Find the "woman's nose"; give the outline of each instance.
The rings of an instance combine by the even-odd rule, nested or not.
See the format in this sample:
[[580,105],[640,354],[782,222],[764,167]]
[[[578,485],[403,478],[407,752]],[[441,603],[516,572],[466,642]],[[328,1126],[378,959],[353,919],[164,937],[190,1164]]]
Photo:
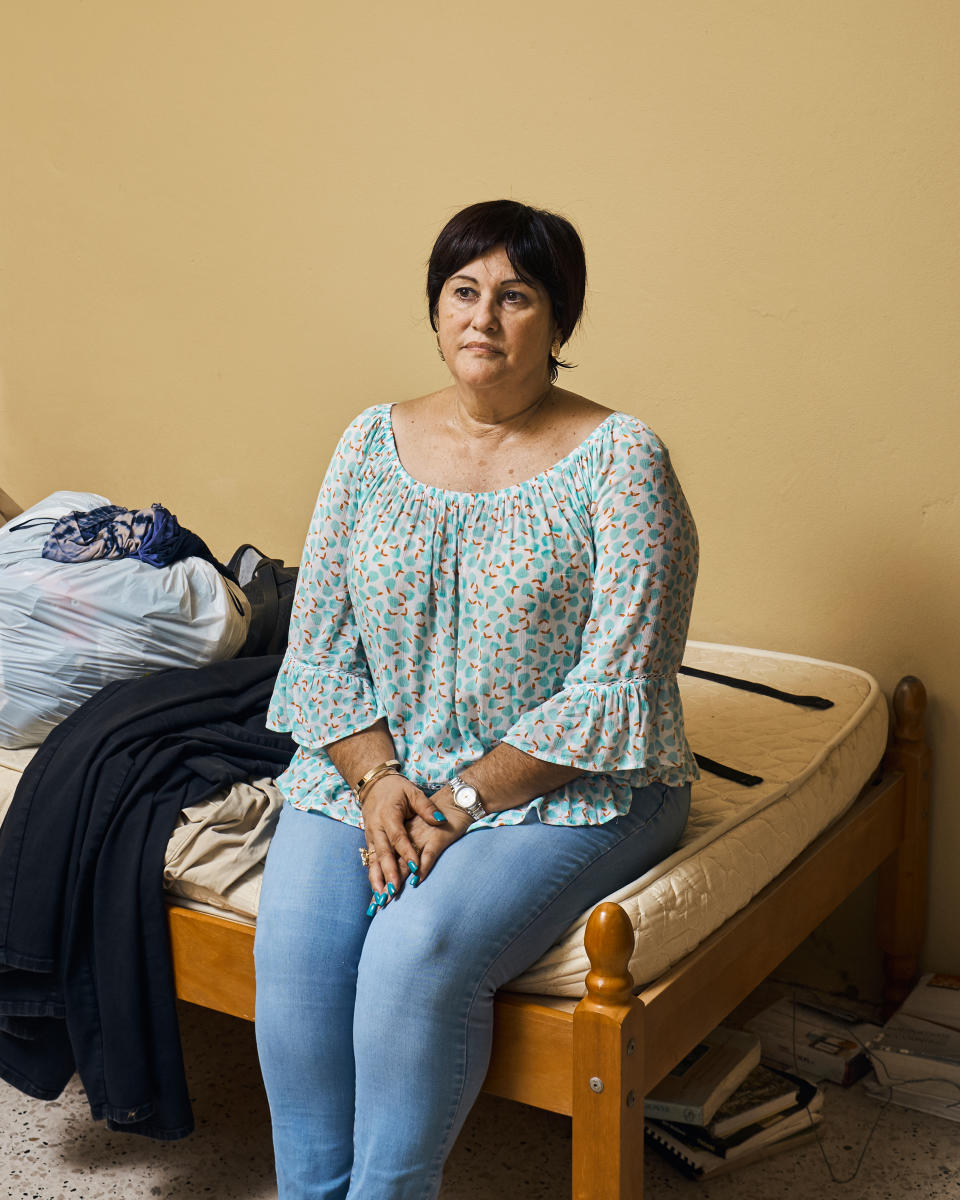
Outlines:
[[494,301],[492,297],[480,295],[474,308],[472,322],[473,326],[478,329],[489,330],[495,326],[497,320]]

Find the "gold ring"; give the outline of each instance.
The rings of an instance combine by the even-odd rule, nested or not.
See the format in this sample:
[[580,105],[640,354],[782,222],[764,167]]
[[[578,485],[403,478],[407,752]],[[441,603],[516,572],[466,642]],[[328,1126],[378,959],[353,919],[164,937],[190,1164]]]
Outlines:
[[369,867],[374,857],[370,850],[363,846],[359,851],[362,864],[365,868]]

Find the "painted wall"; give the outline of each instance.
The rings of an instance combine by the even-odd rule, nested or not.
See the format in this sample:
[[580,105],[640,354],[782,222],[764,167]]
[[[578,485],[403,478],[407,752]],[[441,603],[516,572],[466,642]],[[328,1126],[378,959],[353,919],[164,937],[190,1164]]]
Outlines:
[[422,308],[423,264],[439,225],[462,204],[506,194],[567,212],[583,231],[591,272],[588,316],[573,349],[572,387],[643,417],[667,440],[701,528],[703,559],[694,635],[853,662],[874,672],[888,690],[905,670],[922,675],[929,689],[936,758],[929,964],[960,973],[960,662],[955,613],[960,590],[957,109],[960,8],[951,0],[681,0],[491,3],[476,11],[419,0],[358,5],[230,0],[66,4],[35,0],[0,15],[0,187],[0,485],[26,505],[60,486],[96,490],[130,505],[162,500],[225,556],[242,540],[296,558],[320,478],[342,425],[364,405],[431,389],[445,378]]

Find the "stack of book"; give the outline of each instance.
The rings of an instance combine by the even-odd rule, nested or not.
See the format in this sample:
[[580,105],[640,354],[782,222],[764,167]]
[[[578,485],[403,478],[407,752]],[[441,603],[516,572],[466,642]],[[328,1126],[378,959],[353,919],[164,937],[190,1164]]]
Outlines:
[[876,1079],[865,1084],[866,1090],[877,1099],[890,1100],[901,1106],[933,1113],[960,1122],[960,976],[931,974],[924,977],[868,1048]]
[[686,1174],[694,1178],[709,1178],[809,1142],[816,1136],[815,1127],[821,1116],[822,1094],[815,1085],[789,1073],[760,1063],[760,1040],[748,1033],[719,1027],[649,1094],[645,1101],[645,1133],[648,1143]]

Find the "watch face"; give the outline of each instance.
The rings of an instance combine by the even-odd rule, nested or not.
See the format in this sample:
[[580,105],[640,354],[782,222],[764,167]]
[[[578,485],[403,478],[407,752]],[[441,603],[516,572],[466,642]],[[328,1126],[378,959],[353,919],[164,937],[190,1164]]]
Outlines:
[[477,801],[477,794],[476,789],[469,785],[463,785],[458,787],[454,795],[455,803],[460,807],[469,810]]

